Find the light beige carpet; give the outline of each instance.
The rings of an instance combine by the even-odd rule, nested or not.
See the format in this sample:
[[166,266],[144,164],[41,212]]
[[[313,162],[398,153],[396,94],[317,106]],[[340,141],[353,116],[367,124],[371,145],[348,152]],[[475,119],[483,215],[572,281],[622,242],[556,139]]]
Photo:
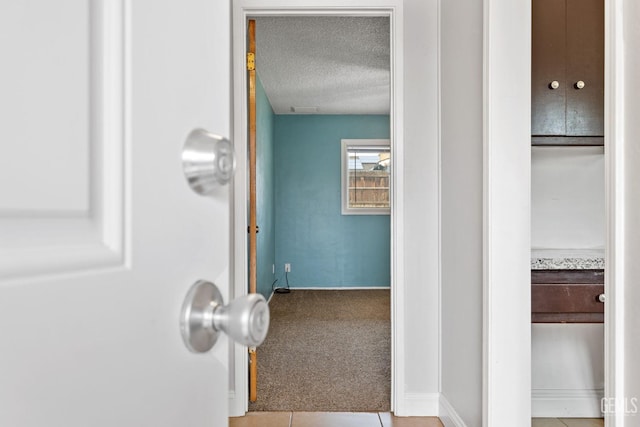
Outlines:
[[263,345],[258,348],[258,401],[249,405],[249,411],[315,411],[338,412],[384,412],[390,410],[390,290],[294,290],[287,294],[275,294],[270,302],[271,322],[269,334]]

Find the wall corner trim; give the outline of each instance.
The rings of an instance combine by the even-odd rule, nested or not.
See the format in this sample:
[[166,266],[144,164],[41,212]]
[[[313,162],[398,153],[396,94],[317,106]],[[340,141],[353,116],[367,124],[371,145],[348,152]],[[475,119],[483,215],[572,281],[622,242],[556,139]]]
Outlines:
[[441,392],[439,399],[439,417],[441,421],[445,427],[467,427],[467,426],[462,419],[453,406],[449,402],[445,396]]

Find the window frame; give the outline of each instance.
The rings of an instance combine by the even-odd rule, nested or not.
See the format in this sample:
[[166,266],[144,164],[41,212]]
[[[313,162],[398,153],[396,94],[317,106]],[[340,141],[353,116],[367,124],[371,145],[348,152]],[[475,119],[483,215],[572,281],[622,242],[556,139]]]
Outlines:
[[342,215],[391,215],[392,174],[389,170],[389,207],[377,207],[355,208],[349,207],[348,200],[349,196],[348,183],[349,183],[348,170],[348,149],[355,147],[384,147],[388,149],[390,154],[391,159],[390,168],[391,170],[393,163],[392,153],[390,139],[341,139],[341,211]]

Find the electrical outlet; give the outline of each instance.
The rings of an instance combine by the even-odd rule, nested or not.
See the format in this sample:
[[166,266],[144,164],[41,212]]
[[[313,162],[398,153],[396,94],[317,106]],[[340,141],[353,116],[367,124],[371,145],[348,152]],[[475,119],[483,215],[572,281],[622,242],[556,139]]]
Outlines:
[[285,263],[285,272],[291,272],[291,264],[289,263]]

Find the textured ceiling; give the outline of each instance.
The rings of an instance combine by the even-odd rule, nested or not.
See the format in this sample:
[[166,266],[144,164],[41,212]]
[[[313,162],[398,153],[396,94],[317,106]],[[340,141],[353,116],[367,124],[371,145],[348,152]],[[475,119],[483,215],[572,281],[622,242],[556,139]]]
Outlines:
[[256,68],[275,113],[281,114],[388,114],[390,102],[390,38],[389,19],[385,17],[262,17],[256,18]]

